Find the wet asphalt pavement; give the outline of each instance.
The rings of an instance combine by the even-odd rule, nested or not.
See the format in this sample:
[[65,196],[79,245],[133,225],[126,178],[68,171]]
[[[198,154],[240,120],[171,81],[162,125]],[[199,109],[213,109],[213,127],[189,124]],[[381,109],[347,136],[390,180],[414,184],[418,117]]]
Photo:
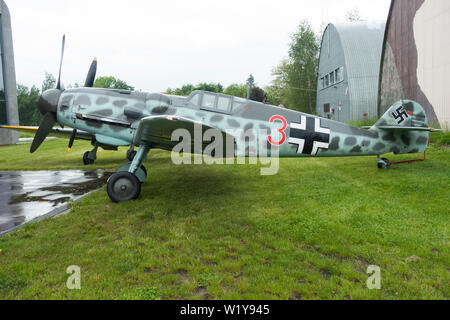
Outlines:
[[0,172],[0,233],[16,228],[28,222],[64,206],[67,201],[72,200],[76,200],[88,193],[99,188],[105,184],[111,173],[100,170],[89,171],[75,170],[65,170],[63,171],[22,171]]

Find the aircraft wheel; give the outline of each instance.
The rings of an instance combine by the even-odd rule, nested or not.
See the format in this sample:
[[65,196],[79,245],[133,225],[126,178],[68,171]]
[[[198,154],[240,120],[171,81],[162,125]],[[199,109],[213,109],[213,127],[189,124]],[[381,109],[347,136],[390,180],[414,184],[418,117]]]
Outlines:
[[389,169],[391,165],[390,161],[388,159],[384,158],[382,158],[378,163],[378,168],[382,170],[387,169]]
[[127,155],[127,159],[130,161],[134,161],[133,160],[137,153],[137,151],[133,151],[131,152]]
[[117,203],[136,199],[139,197],[141,190],[141,183],[135,175],[128,172],[119,172],[112,175],[109,179],[107,183],[107,191],[109,196],[112,201]]
[[90,165],[94,164],[95,161],[91,159],[89,159],[89,151],[88,151],[84,153],[83,157],[83,161],[84,165]]

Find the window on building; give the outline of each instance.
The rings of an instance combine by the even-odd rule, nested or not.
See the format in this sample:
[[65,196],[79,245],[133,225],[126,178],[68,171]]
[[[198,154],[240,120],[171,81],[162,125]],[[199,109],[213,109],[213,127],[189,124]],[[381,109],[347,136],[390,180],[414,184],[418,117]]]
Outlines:
[[215,106],[216,95],[212,94],[204,93],[203,96],[202,103],[202,107],[211,109],[216,107]]
[[335,75],[334,71],[330,73],[330,85],[336,84],[335,83]]
[[341,67],[335,70],[336,83],[340,82],[344,80],[343,75],[343,67]]
[[330,84],[329,79],[329,75],[326,75],[325,78],[325,87],[328,87]]

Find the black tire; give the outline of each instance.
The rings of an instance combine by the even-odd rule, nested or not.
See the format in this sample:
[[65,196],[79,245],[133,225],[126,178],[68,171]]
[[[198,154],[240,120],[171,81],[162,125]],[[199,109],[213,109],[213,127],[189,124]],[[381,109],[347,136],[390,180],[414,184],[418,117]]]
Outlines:
[[130,161],[134,161],[133,160],[137,153],[137,151],[134,151],[130,152],[128,156],[127,155],[127,159]]
[[379,163],[378,161],[378,168],[382,170],[389,169],[391,165],[390,161],[388,159],[384,158],[383,157]]
[[94,164],[94,160],[89,159],[89,151],[88,151],[84,153],[83,158],[83,164],[86,165],[90,165]]
[[128,172],[119,172],[112,175],[109,179],[107,183],[107,192],[111,200],[116,203],[121,202],[133,200],[137,199],[139,197],[141,190],[141,183],[135,175]]

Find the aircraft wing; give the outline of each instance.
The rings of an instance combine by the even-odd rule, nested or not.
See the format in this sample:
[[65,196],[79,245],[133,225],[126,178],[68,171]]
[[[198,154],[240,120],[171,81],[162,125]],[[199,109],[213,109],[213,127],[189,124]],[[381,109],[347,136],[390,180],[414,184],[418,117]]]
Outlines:
[[[27,133],[35,134],[37,131],[39,127],[23,126],[12,126],[0,125],[0,128],[12,130]],[[74,129],[72,129],[53,128],[49,136],[53,137],[66,138],[70,138],[72,134],[73,130]],[[78,140],[85,140],[90,141],[93,137],[92,135],[86,132],[78,130],[75,139]]]
[[[173,146],[179,143],[179,141],[171,142],[172,134],[176,129],[185,129],[190,133],[193,145],[195,129],[200,128],[203,135],[208,129],[218,129],[206,125],[194,120],[178,116],[150,116],[142,119],[140,123],[136,134],[135,141],[136,144],[144,143],[161,145],[164,146]],[[222,134],[224,139],[226,139],[226,133],[219,130]],[[202,144],[208,144],[211,142],[205,142]]]

